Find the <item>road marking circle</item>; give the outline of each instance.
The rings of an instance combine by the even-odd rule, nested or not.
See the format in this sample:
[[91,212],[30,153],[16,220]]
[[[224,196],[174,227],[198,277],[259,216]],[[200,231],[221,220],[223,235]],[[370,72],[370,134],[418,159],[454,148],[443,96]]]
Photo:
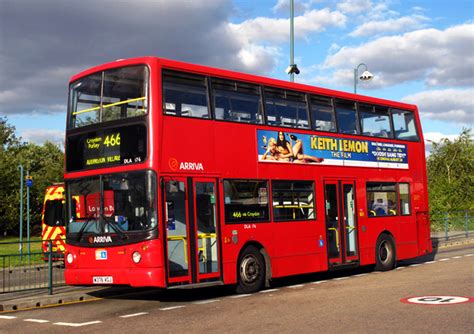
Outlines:
[[445,305],[449,305],[473,302],[474,298],[470,297],[456,296],[419,296],[413,297],[404,298],[399,301],[410,304],[429,305],[434,305],[438,306]]

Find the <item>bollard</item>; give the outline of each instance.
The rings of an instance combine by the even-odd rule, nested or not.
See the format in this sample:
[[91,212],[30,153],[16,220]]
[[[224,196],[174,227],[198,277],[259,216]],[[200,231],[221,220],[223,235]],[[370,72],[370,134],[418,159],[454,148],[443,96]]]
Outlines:
[[445,240],[448,241],[448,234],[449,218],[449,213],[446,213],[445,220]]
[[7,292],[5,290],[5,285],[6,279],[5,274],[6,274],[5,270],[6,272],[5,263],[5,256],[2,256],[2,261],[3,259],[2,263],[3,273],[3,287],[2,291],[3,293]]
[[465,230],[466,238],[468,238],[469,230],[468,217],[469,219],[468,214],[468,210],[466,210],[465,213]]
[[48,295],[52,295],[53,293],[53,275],[52,254],[52,240],[51,238],[48,242]]

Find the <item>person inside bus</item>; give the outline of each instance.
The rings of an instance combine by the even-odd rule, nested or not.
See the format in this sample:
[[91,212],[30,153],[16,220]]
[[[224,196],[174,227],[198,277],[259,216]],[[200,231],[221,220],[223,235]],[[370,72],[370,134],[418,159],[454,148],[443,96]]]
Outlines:
[[288,140],[286,139],[286,135],[281,131],[278,132],[277,148],[280,154],[280,160],[283,161],[291,161],[293,158],[293,153],[292,146]]
[[383,216],[387,215],[387,210],[386,212],[387,205],[383,200],[382,198],[378,198],[373,204],[371,211],[375,212],[375,216]]
[[302,141],[295,136],[294,135],[290,135],[291,143],[293,140],[297,142],[294,144],[292,149],[294,158],[293,162],[296,163],[320,163],[325,160],[323,158],[319,158],[304,154],[303,149],[303,145]]
[[397,207],[395,202],[389,199],[388,202],[388,214],[391,215],[397,215]]

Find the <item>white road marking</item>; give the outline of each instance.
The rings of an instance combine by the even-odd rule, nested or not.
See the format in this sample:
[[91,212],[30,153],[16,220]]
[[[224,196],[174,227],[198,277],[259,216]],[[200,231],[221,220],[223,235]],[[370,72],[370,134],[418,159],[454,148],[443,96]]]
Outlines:
[[444,261],[448,261],[451,259],[449,258],[442,258],[444,259],[440,259],[439,261],[444,262]]
[[468,257],[474,256],[474,254],[467,254],[463,256]]
[[339,278],[334,278],[335,281],[344,280],[350,278],[348,277],[337,277]]
[[402,267],[398,267],[394,269],[396,270],[401,270],[407,268],[403,266]]
[[321,284],[329,281],[327,280],[324,280],[320,281],[313,282],[310,284]]
[[49,321],[50,320],[34,319],[25,319],[23,320],[27,322],[42,323],[48,323]]
[[260,293],[268,293],[277,291],[280,289],[266,289],[268,290],[262,290],[258,292]]
[[369,275],[366,273],[361,273],[361,274],[354,275],[354,277],[361,277]]
[[234,299],[247,297],[253,295],[251,294],[241,294],[232,296],[228,297]]
[[80,323],[67,323],[63,322],[53,323],[55,325],[63,326],[76,327],[80,327],[89,325],[102,323],[102,321],[90,321],[92,322]]
[[409,267],[416,267],[422,265],[420,264],[413,264],[409,265]]
[[205,300],[201,301],[193,302],[193,304],[200,305],[212,303],[220,301],[219,299],[211,299],[209,300]]
[[161,308],[158,310],[165,311],[172,310],[186,307],[183,305],[179,305],[177,306],[173,306],[169,307]]
[[150,314],[147,312],[141,312],[139,313],[129,314],[120,316],[120,318],[125,318],[134,317],[144,315]]
[[295,289],[299,288],[304,287],[304,284],[297,284],[299,285],[288,286],[287,288],[291,289]]
[[12,319],[16,319],[16,317],[14,316],[4,316],[0,315],[0,319],[4,319],[8,320]]
[[463,256],[454,256],[456,257],[452,257],[452,259],[458,259],[462,257]]

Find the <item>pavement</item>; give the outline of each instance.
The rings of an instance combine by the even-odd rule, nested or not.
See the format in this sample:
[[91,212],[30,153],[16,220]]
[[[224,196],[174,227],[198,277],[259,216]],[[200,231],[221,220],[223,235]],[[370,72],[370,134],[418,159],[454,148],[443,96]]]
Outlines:
[[[62,286],[53,288],[53,294],[49,295],[47,289],[40,289],[24,291],[12,292],[0,294],[0,313],[5,313],[38,308],[51,307],[97,300],[121,296],[131,293],[137,292],[137,288],[118,286],[109,287],[97,286],[77,287],[79,286]],[[474,245],[474,230],[466,236],[466,232],[449,232],[447,241],[445,232],[432,232],[433,251],[442,249],[471,244]]]

